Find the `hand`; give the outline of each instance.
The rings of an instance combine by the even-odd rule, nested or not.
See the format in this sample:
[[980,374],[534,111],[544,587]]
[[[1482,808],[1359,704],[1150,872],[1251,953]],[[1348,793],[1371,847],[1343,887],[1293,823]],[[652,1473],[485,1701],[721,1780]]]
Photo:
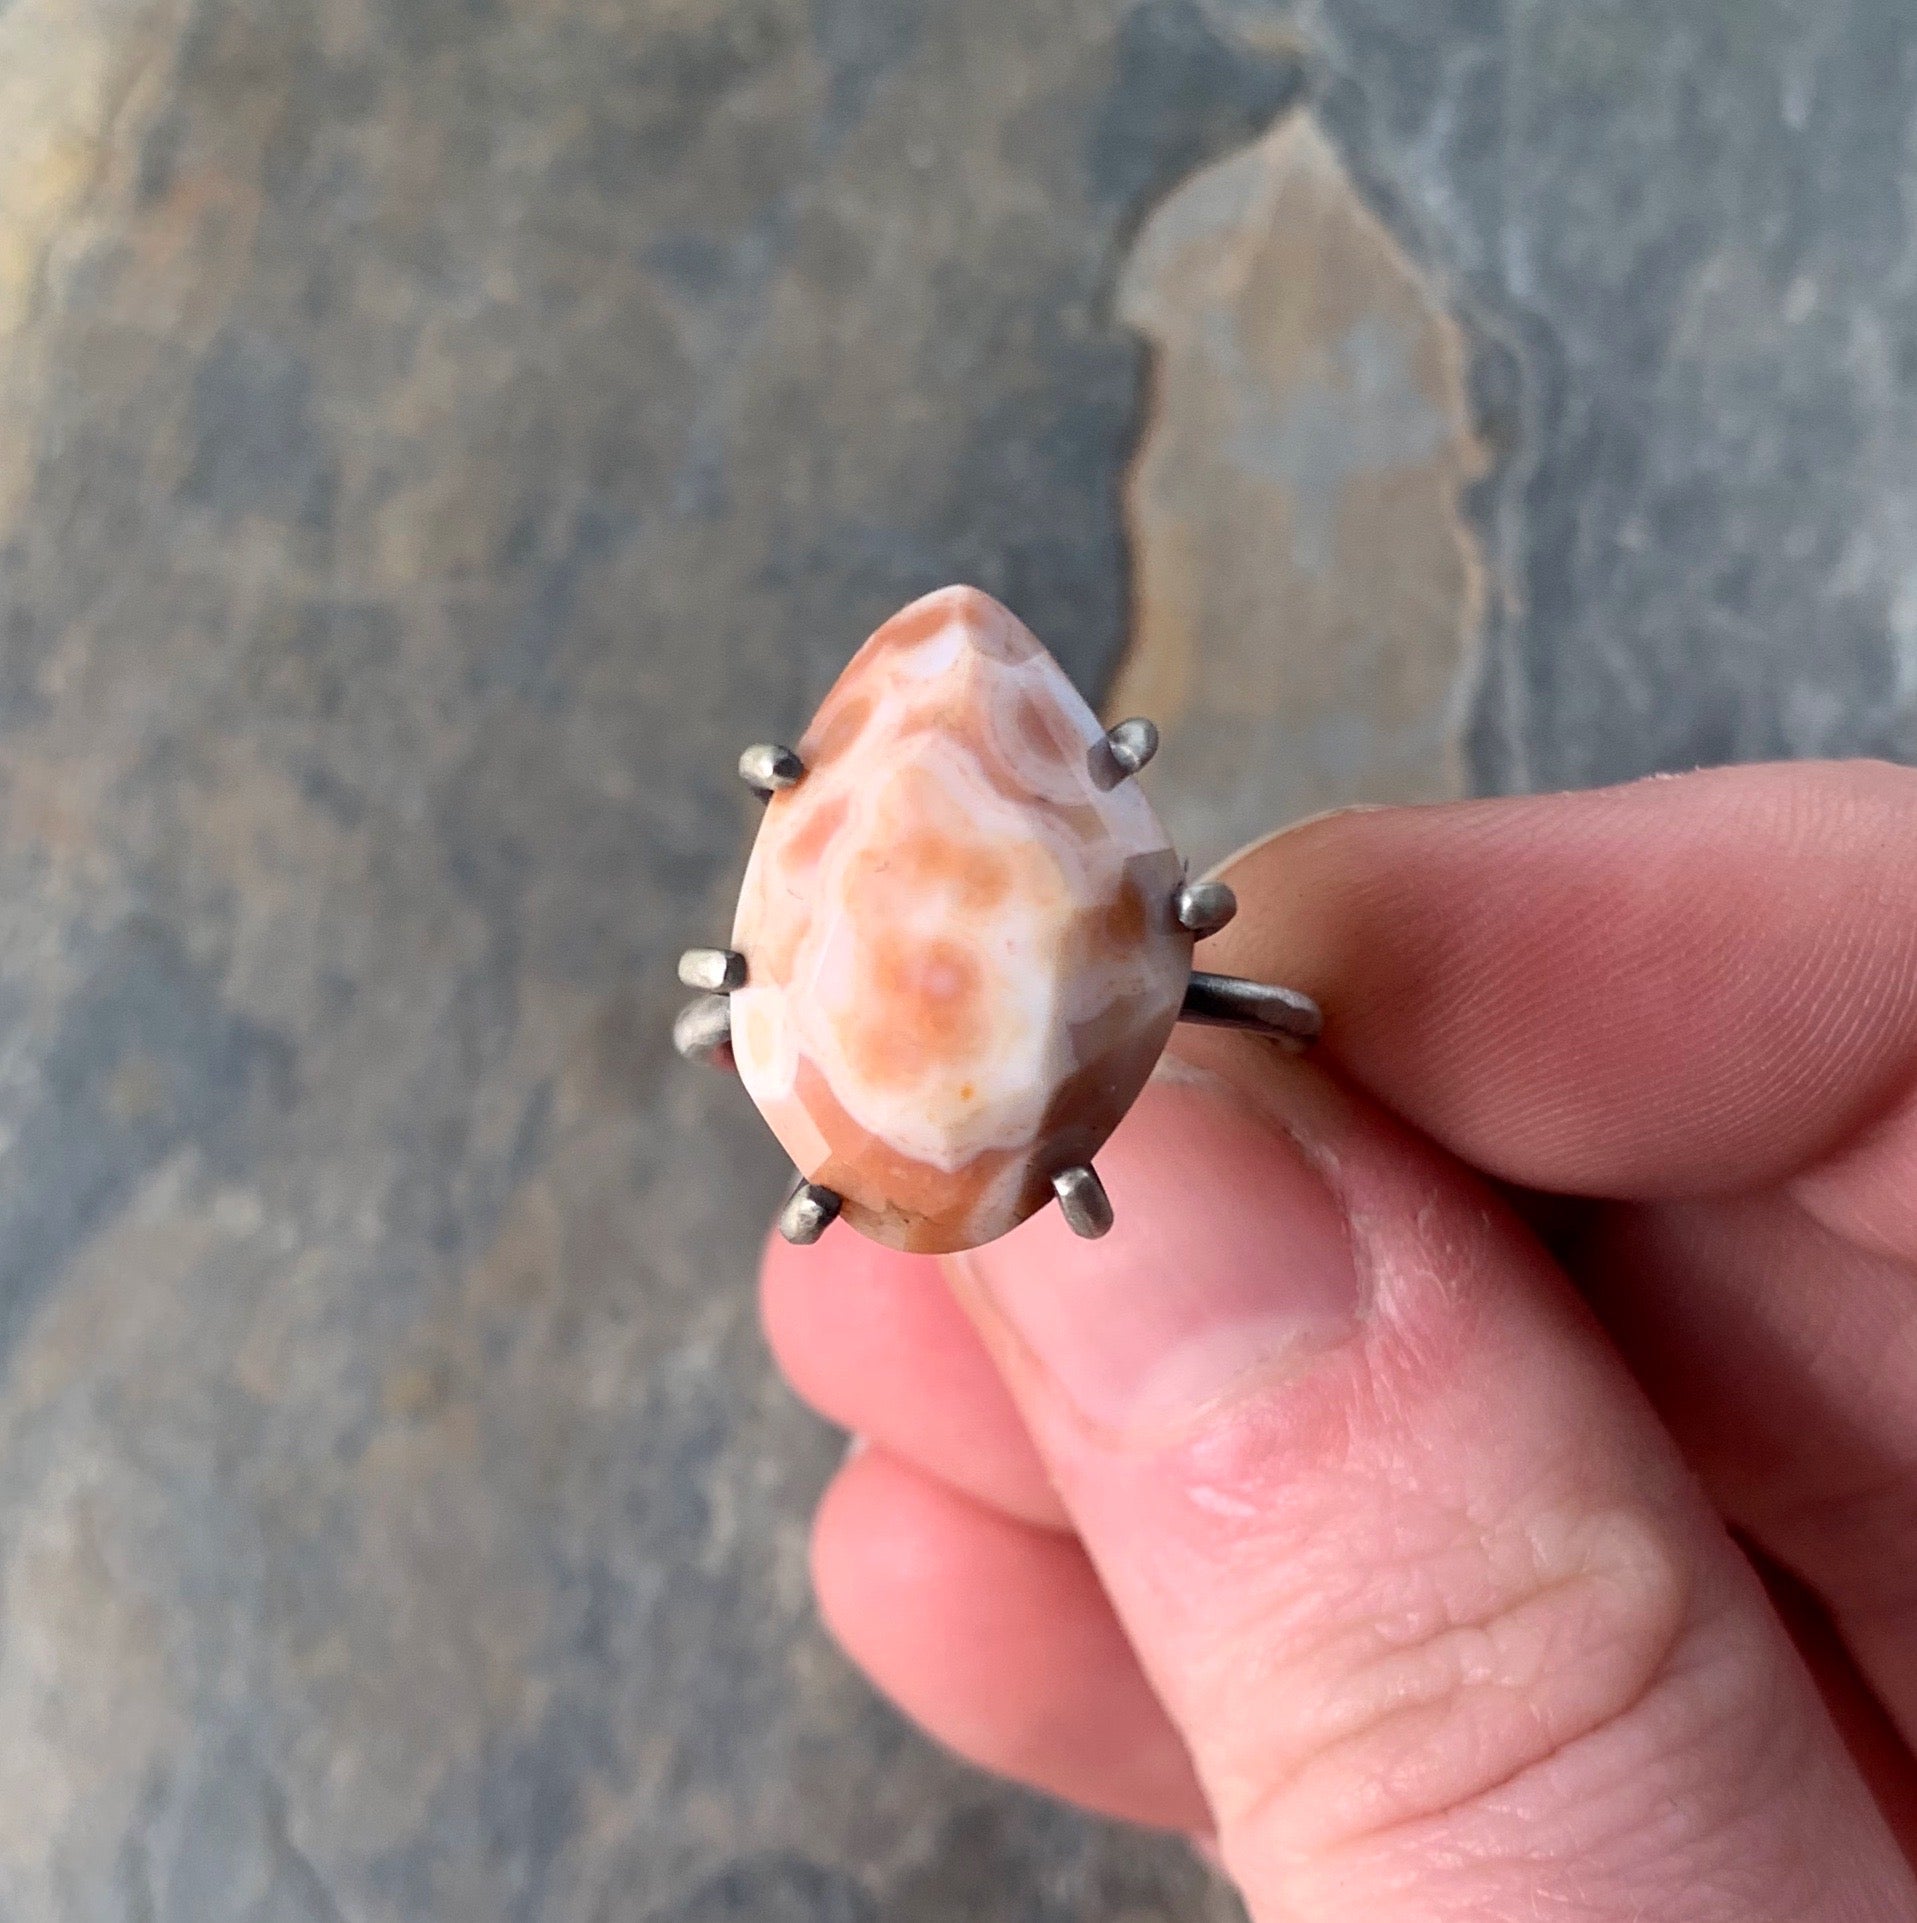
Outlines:
[[965,1756],[1096,1809],[1212,1838],[1256,1918],[1278,1921],[1917,1919],[1917,773],[1863,764],[1732,770],[1584,795],[1336,815],[1260,844],[1228,871],[1243,908],[1204,965],[1297,984],[1328,1009],[1324,1051],[1305,1064],[1238,1036],[1181,1030],[1177,1054],[1098,1161],[1118,1218],[1105,1242],[1076,1242],[1054,1212],[945,1269],[834,1232],[810,1252],[773,1245],[763,1280],[767,1330],[799,1393],[871,1443],[840,1473],[817,1517],[813,1565],[823,1613],[854,1660],[910,1715]]

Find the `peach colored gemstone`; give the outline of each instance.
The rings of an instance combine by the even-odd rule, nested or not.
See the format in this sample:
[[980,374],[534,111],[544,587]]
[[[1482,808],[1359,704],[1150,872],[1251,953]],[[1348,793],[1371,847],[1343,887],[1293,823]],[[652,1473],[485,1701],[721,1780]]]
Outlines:
[[880,1242],[925,1253],[959,1250],[996,1238],[1052,1199],[1051,1175],[1093,1157],[1136,1097],[1168,1039],[1190,973],[1192,944],[1171,910],[1183,869],[1138,782],[1110,778],[1100,725],[1055,662],[1009,611],[980,591],[954,586],[915,602],[880,629],[851,661],[798,746],[807,770],[799,785],[770,799],[744,881],[732,942],[748,959],[749,984],[732,997],[732,1046],[742,1080],[803,1175],[844,1195],[846,1219]]

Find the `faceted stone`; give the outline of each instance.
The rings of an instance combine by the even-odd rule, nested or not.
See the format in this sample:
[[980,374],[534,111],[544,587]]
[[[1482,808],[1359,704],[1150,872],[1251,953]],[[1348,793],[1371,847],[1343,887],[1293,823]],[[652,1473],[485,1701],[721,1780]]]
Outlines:
[[1192,941],[1171,912],[1182,867],[1143,790],[1111,763],[1101,726],[1052,657],[1009,611],[980,591],[954,586],[915,602],[875,633],[840,677],[799,746],[807,770],[799,785],[770,799],[743,885],[732,945],[748,958],[749,984],[733,997],[733,1048],[742,1079],[802,1175],[844,1195],[846,1219],[879,1242],[924,1253],[970,1248],[1002,1234],[1052,1199],[1051,1176],[1093,1157],[1137,1095],[1170,1035],[1190,972]]

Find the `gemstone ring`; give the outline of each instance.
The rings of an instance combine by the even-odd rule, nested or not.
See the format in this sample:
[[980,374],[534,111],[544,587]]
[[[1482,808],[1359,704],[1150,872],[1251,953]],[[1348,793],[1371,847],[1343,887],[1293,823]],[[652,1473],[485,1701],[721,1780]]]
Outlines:
[[1079,1235],[1105,1234],[1113,1215],[1092,1160],[1141,1091],[1179,1019],[1254,1030],[1296,1048],[1317,1038],[1322,1016],[1310,998],[1282,987],[1193,971],[1193,943],[1229,922],[1237,904],[1223,883],[1191,880],[1135,776],[1157,750],[1157,729],[1137,719],[1105,731],[1052,656],[1009,610],[977,589],[952,586],[914,602],[879,629],[853,658],[795,748],[756,745],[741,756],[740,774],[766,801],[727,948],[691,949],[679,961],[680,980],[703,993],[679,1014],[673,1037],[681,1055],[734,1068],[799,1173],[779,1223],[789,1241],[814,1242],[837,1216],[892,1248],[939,1254],[983,1245],[1054,1201]]

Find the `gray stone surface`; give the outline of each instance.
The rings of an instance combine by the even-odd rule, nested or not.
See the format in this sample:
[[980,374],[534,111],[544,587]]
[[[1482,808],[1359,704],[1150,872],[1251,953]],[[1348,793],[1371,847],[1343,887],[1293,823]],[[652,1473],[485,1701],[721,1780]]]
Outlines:
[[1147,410],[1143,350],[1112,317],[1124,257],[1155,204],[1303,99],[1469,346],[1475,432],[1496,457],[1459,507],[1485,557],[1488,625],[1464,738],[1479,786],[1578,781],[1737,755],[1909,747],[1917,677],[1916,18],[1902,0],[1299,0],[979,0],[0,0],[0,1920],[122,1923],[1095,1919],[1231,1914],[1183,1854],[999,1792],[935,1755],[872,1702],[810,1625],[803,1523],[837,1445],[775,1385],[754,1334],[748,1275],[780,1171],[737,1091],[672,1062],[673,950],[719,931],[749,821],[732,754],[799,721],[868,626],[915,590],[965,577],[1007,596],[1091,687],[1113,672],[1127,623],[1123,482]]
[[1917,690],[1913,451],[1917,446],[1917,12],[1892,0],[1552,4],[1549,0],[1321,0],[1309,13],[1322,54],[1321,109],[1367,183],[1481,339],[1480,396],[1488,432],[1507,457],[1478,504],[1504,598],[1474,744],[1484,786],[1573,786],[1710,762],[1862,752],[1910,755]]

